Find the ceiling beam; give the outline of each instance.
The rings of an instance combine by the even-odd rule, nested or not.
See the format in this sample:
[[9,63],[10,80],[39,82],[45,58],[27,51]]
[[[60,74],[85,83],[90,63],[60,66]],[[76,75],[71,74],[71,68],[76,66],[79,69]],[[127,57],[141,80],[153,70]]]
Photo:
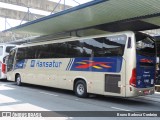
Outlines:
[[15,5],[26,7],[37,9],[46,11],[51,12],[53,11],[56,6],[56,8],[54,12],[58,12],[64,10],[64,8],[66,9],[71,7],[72,6],[65,5],[65,8],[63,4],[59,4],[58,7],[56,2],[52,2],[47,0],[0,0],[0,2],[2,2]]
[[35,20],[35,19],[43,17],[43,15],[31,14],[32,13],[27,14],[29,13],[19,11],[7,9],[5,8],[0,8],[0,17],[8,18],[20,20],[27,21]]

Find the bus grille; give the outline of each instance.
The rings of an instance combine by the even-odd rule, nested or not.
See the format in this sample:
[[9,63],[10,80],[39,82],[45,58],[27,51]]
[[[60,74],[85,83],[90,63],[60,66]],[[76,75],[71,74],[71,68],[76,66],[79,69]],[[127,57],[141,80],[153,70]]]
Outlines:
[[105,77],[105,92],[119,93],[120,93],[120,87],[118,87],[118,81],[121,81],[121,76],[120,75],[106,74]]

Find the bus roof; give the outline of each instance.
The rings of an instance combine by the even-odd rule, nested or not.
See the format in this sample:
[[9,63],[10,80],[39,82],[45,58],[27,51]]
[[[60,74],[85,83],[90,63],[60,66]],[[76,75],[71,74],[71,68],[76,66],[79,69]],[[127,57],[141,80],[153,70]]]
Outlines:
[[6,43],[8,44],[4,43],[0,43],[0,46],[17,46],[14,44],[10,44]]
[[[141,31],[144,30],[155,29],[159,28],[160,24],[159,20],[160,14],[160,2],[156,0],[151,0],[153,1],[147,0],[93,0],[93,1],[68,9],[64,11],[53,14],[33,21],[12,28],[4,31],[3,32],[9,31],[18,32],[22,32],[41,35],[45,35],[55,33],[62,32],[66,31],[81,30],[88,28],[92,28],[92,32],[102,32],[106,31],[111,32],[115,32],[127,30]],[[87,33],[89,31],[83,31]]]
[[[48,35],[37,37],[33,37],[32,41],[31,41],[27,43],[22,44],[17,47],[19,47],[32,46],[44,44],[56,43],[56,42],[60,43],[65,41],[69,41],[80,40],[93,38],[102,37],[107,37],[115,35],[123,35],[125,34],[130,35],[134,33],[133,31],[121,31],[123,32],[110,33],[106,34],[94,35],[90,36],[78,37],[69,37],[58,39],[53,39],[52,35]],[[43,40],[46,39],[45,41]]]

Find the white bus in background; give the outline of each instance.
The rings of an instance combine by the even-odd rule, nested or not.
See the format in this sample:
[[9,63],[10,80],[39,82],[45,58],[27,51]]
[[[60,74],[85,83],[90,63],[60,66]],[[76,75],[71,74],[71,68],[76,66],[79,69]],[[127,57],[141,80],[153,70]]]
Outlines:
[[53,40],[53,38],[47,38],[48,41],[37,43],[33,43],[20,46],[12,50],[8,58],[7,79],[13,81],[17,82],[17,85],[21,85],[21,82],[58,88],[70,90],[73,90],[78,97],[85,97],[89,94],[87,93],[106,95],[124,97],[131,97],[145,95],[149,95],[154,94],[155,71],[156,61],[156,47],[154,39],[150,36],[139,32],[126,31],[112,34],[107,34],[95,36],[86,37],[78,38],[69,38],[63,39]]
[[9,44],[0,44],[0,79],[6,79],[6,71],[7,73],[6,68],[5,58],[8,54],[9,55],[10,50],[16,46],[17,45]]

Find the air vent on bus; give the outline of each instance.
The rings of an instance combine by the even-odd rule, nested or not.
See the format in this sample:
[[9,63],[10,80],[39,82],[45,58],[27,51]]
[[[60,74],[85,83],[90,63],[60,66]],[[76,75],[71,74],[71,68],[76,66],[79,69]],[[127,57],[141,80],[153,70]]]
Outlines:
[[106,74],[105,77],[105,92],[119,93],[120,93],[120,87],[118,87],[118,82],[121,81],[121,76],[120,75]]

